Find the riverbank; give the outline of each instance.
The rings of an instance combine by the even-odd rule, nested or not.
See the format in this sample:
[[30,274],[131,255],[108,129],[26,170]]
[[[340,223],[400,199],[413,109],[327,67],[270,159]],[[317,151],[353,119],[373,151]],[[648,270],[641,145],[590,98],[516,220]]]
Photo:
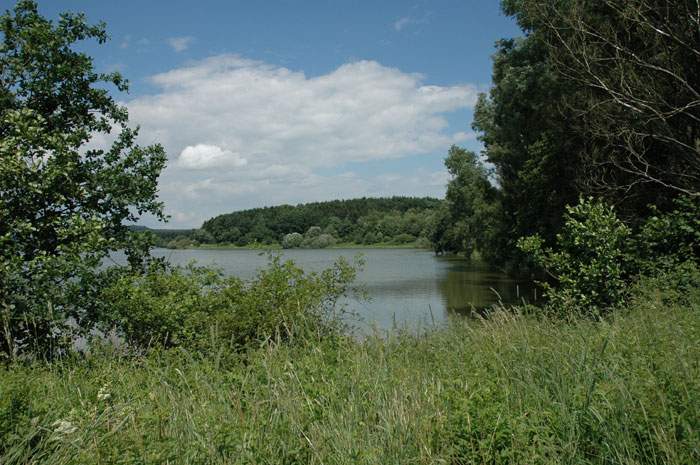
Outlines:
[[668,296],[653,290],[605,322],[577,321],[569,323],[502,312],[488,321],[455,322],[451,327],[417,336],[395,334],[386,338],[370,338],[361,343],[342,338],[287,345],[266,345],[241,356],[225,352],[200,356],[181,350],[130,358],[105,353],[49,364],[20,365],[0,369],[0,462],[7,464],[38,462],[49,464],[90,463],[304,463],[370,464],[389,463],[647,463],[688,464],[700,461],[700,299],[695,296],[690,304],[669,304]]
[[[340,243],[330,246],[324,249],[411,249],[430,250],[431,248],[423,243],[417,241],[403,244],[385,243],[367,244],[347,243]],[[181,248],[174,248],[170,250],[264,250],[284,250],[280,244],[251,244],[244,246],[240,246],[233,244],[207,244],[193,245]],[[310,248],[308,250],[324,250]],[[286,249],[290,251],[295,249]]]

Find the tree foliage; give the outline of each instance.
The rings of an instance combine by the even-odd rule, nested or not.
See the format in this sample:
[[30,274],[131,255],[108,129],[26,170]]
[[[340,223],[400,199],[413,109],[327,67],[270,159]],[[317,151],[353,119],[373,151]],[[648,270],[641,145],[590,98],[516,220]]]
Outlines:
[[604,0],[593,3],[582,0],[559,2],[530,0],[522,2],[521,12],[545,43],[549,62],[567,84],[577,89],[578,97],[566,103],[581,119],[583,133],[592,141],[584,159],[590,169],[589,185],[603,194],[630,200],[640,196],[647,203],[657,191],[668,197],[675,193],[700,196],[700,11],[695,0]]
[[202,229],[210,234],[217,243],[232,243],[242,246],[258,243],[283,243],[285,237],[293,233],[304,234],[306,246],[313,247],[313,239],[322,236],[322,241],[316,241],[316,245],[329,244],[334,241],[362,244],[371,244],[381,242],[392,242],[394,238],[402,234],[409,234],[415,237],[428,238],[435,211],[442,201],[432,198],[391,197],[393,198],[366,198],[308,203],[294,206],[286,205],[245,210],[217,216],[204,222]]
[[542,238],[537,235],[521,238],[518,242],[519,248],[532,256],[538,265],[542,266],[555,281],[554,287],[547,283],[543,283],[552,308],[566,312],[600,316],[610,309],[622,303],[625,295],[626,281],[628,274],[628,243],[631,233],[630,229],[620,221],[612,208],[599,201],[581,199],[577,205],[568,207],[564,219],[564,227],[557,235],[555,248],[546,247]]
[[500,227],[491,247],[499,263],[521,260],[514,248],[517,238],[537,234],[549,245],[555,244],[557,232],[562,228],[566,205],[574,205],[580,195],[599,197],[616,206],[619,217],[633,227],[655,213],[649,206],[655,204],[661,213],[674,209],[674,199],[682,195],[697,196],[700,189],[700,33],[697,2],[684,0],[588,1],[502,0],[503,12],[515,18],[525,34],[520,38],[499,40],[493,60],[493,88],[480,97],[475,111],[474,129],[480,132],[486,159],[495,166],[502,202]]
[[486,169],[474,153],[453,145],[449,151],[444,163],[452,177],[447,186],[445,205],[440,211],[433,232],[432,239],[436,252],[457,252],[469,257],[477,250],[483,254],[491,251],[491,241],[500,210],[500,200],[496,188],[490,183]]
[[[118,105],[104,85],[110,84],[122,92],[128,85],[118,73],[105,74],[96,72],[90,57],[74,49],[77,42],[90,39],[103,43],[107,39],[104,24],[90,25],[82,14],[62,14],[56,24],[41,16],[34,1],[22,0],[0,17],[0,228],[0,306],[3,334],[0,351],[12,355],[31,344],[47,351],[56,346],[59,335],[65,335],[65,322],[70,315],[80,321],[83,317],[68,298],[70,288],[81,285],[110,250],[125,248],[133,265],[139,267],[147,246],[142,237],[132,233],[125,225],[146,212],[162,218],[162,206],[157,197],[157,180],[167,158],[159,145],[143,147],[136,144],[137,130],[129,127],[126,109]],[[114,142],[106,149],[91,148],[87,144],[99,135],[113,133]]]
[[502,211],[500,233],[494,237],[490,246],[497,262],[517,261],[515,243],[518,237],[537,233],[550,243],[561,226],[565,206],[575,202],[578,194],[577,179],[580,163],[576,152],[584,142],[572,129],[572,115],[561,111],[560,104],[570,90],[563,84],[546,59],[546,50],[539,36],[530,35],[524,38],[499,41],[493,60],[493,86],[488,95],[482,94],[476,106],[473,127],[479,132],[487,161],[494,165],[501,194]]

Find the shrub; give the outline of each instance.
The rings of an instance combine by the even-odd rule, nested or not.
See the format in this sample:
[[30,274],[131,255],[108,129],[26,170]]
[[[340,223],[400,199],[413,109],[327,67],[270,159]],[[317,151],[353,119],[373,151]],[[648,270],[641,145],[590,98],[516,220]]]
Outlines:
[[317,237],[322,233],[322,229],[320,227],[316,226],[311,226],[307,231],[305,234],[306,239],[311,239]]
[[410,234],[404,233],[395,236],[392,240],[393,243],[398,244],[404,244],[414,242],[416,239],[416,237]]
[[588,197],[588,199],[580,199],[576,206],[568,206],[562,231],[557,235],[556,250],[545,248],[543,239],[538,235],[521,238],[518,242],[518,247],[525,252],[530,254],[535,262],[544,268],[555,281],[555,287],[547,283],[542,283],[550,303],[550,309],[566,313],[574,311],[592,316],[598,316],[622,302],[625,295],[625,281],[628,256],[626,252],[626,242],[630,237],[630,230],[617,217],[612,207]]
[[681,197],[674,201],[674,209],[666,213],[659,212],[657,208],[652,206],[652,214],[639,229],[632,244],[633,253],[631,257],[636,267],[640,272],[653,275],[661,271],[667,271],[679,264],[689,260],[700,263],[700,198]]
[[689,307],[700,302],[700,269],[696,263],[689,260],[668,268],[658,268],[654,273],[640,276],[631,286],[630,294],[633,298],[631,309],[642,305],[657,305],[664,309],[673,306]]
[[315,248],[317,249],[326,248],[336,243],[336,241],[334,237],[328,234],[322,234],[310,239],[306,239],[303,244],[304,247],[309,248]]
[[180,346],[198,349],[207,348],[211,343],[223,341],[237,347],[272,339],[287,341],[298,335],[302,337],[334,332],[339,324],[333,313],[338,298],[346,293],[355,275],[355,268],[341,258],[330,268],[320,273],[306,273],[289,261],[283,262],[278,257],[271,259],[269,267],[263,270],[248,284],[235,277],[224,277],[219,271],[194,266],[169,268],[155,267],[140,276],[124,276],[102,293],[105,312],[100,320],[102,331],[116,330],[128,344],[138,348]]
[[287,249],[292,248],[297,248],[301,246],[305,238],[300,234],[296,232],[293,232],[284,236],[281,244],[283,248]]

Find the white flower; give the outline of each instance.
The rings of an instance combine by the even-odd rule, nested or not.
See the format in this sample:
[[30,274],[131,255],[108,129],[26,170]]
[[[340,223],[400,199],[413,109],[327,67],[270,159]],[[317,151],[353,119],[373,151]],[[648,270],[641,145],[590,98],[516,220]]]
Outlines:
[[107,385],[103,385],[99,390],[97,395],[97,399],[100,401],[105,401],[111,398],[111,394],[109,392],[109,386]]
[[66,435],[71,434],[77,431],[77,427],[70,422],[66,420],[56,420],[52,425],[54,432],[60,435]]

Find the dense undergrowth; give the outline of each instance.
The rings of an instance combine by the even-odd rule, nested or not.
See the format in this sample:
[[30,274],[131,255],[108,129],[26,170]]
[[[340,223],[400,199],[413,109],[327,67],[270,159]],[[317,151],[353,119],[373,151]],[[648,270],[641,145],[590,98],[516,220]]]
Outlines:
[[640,463],[690,464],[700,462],[700,297],[698,282],[668,286],[668,275],[638,283],[626,307],[603,320],[578,319],[564,324],[554,318],[529,316],[516,309],[498,311],[485,320],[455,322],[447,329],[369,338],[361,342],[343,336],[316,338],[309,336],[290,344],[269,340],[240,353],[225,347],[205,353],[176,348],[137,356],[103,350],[48,363],[13,364],[0,372],[0,463],[90,464],[105,463],[326,463],[369,464],[448,463],[459,464]]

